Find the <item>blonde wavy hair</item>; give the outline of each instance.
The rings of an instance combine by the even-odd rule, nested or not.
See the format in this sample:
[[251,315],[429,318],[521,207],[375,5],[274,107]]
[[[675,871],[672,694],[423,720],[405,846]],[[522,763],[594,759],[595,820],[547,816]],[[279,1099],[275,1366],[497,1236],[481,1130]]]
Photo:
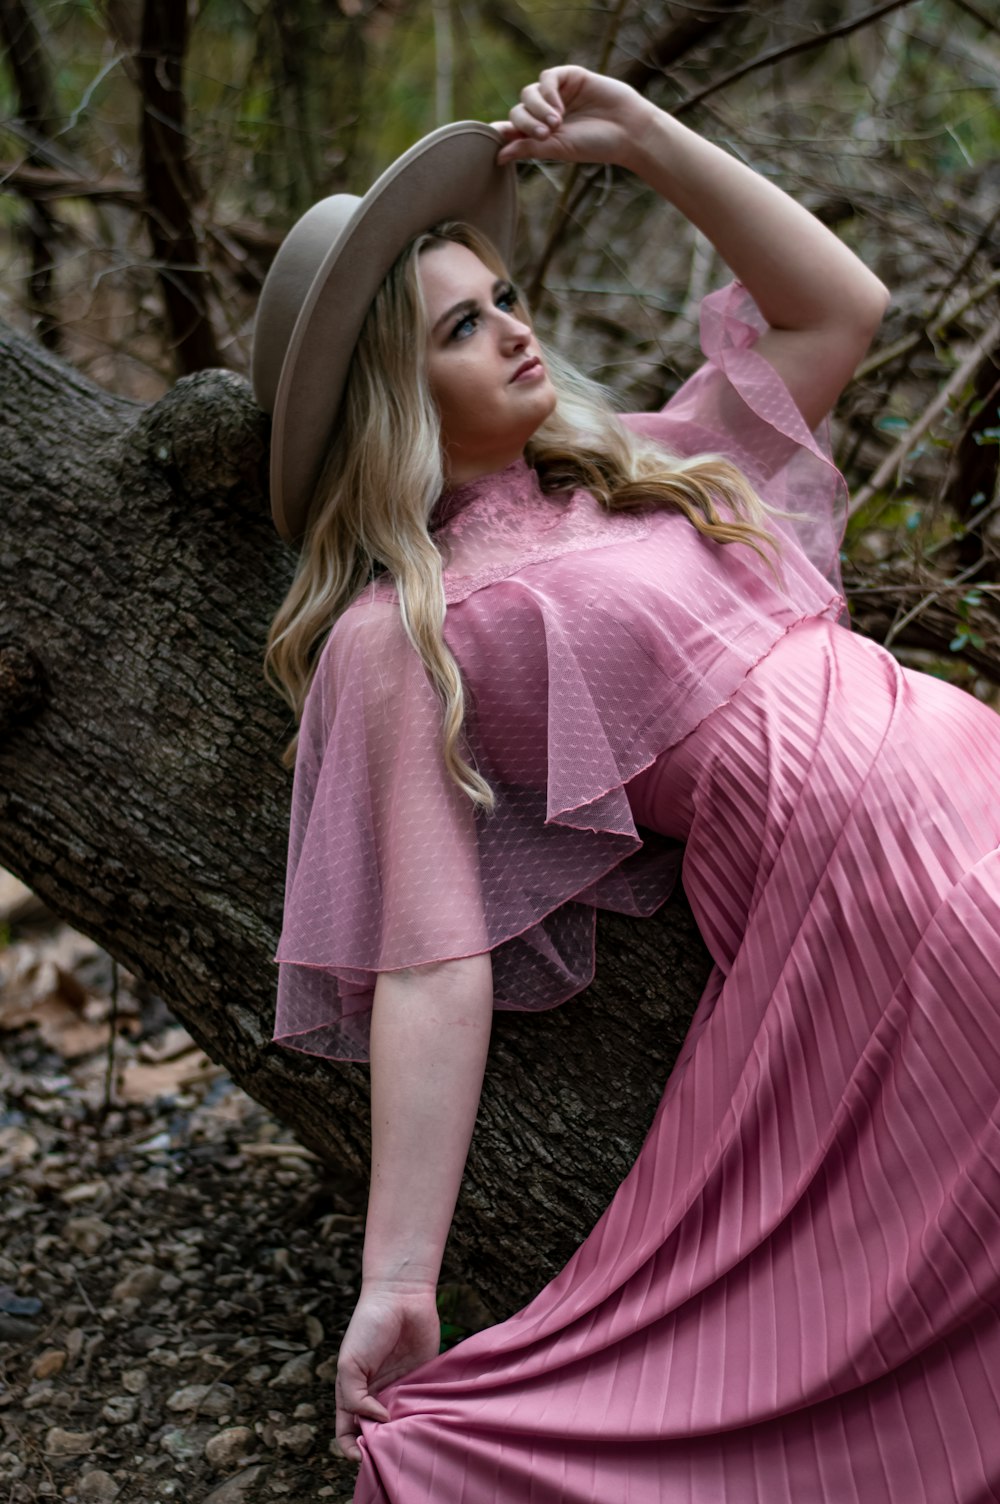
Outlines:
[[[493,790],[463,755],[465,695],[460,669],[443,636],[446,607],[441,555],[428,526],[444,486],[439,421],[426,376],[424,355],[428,331],[417,271],[418,257],[427,250],[450,240],[471,249],[498,278],[509,276],[498,251],[483,234],[464,222],[446,221],[413,238],[394,265],[374,298],[355,348],[335,436],[312,501],[296,575],[269,631],[264,674],[300,719],[323,641],[338,618],[372,579],[388,571],[395,583],[403,627],[442,703],[442,755],[449,774],[477,808],[493,811]],[[548,494],[585,487],[608,513],[670,509],[681,512],[701,534],[723,544],[744,543],[766,558],[776,541],[764,526],[769,511],[739,469],[721,457],[670,458],[661,447],[632,433],[618,420],[610,394],[537,340],[557,394],[557,405],[526,446],[525,455]],[[294,765],[297,734],[284,752],[285,766]]]

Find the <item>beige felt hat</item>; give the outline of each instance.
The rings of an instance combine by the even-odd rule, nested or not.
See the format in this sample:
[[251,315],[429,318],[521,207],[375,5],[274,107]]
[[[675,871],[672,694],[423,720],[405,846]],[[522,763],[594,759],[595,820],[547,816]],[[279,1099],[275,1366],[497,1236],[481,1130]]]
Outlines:
[[363,197],[340,193],[316,203],[293,227],[278,250],[261,292],[253,337],[252,380],[257,401],[272,417],[270,489],[273,520],[281,536],[291,543],[300,540],[305,529],[309,505],[333,435],[351,357],[371,301],[395,260],[415,235],[444,219],[461,219],[486,233],[507,261],[512,257],[517,208],[514,165],[497,166],[495,159],[503,137],[483,122],[467,121],[444,126],[421,139],[386,170]]

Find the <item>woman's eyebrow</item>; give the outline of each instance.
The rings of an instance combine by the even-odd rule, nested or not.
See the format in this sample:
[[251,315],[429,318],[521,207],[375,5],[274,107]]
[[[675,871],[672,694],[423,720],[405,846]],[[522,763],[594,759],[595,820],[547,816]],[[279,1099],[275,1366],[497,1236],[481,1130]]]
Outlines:
[[[479,306],[476,299],[465,299],[452,307],[442,314],[433,326],[432,332],[436,332],[445,322],[460,314],[465,314],[475,310]],[[507,285],[506,279],[498,278],[494,282],[491,290],[494,297],[498,290]]]

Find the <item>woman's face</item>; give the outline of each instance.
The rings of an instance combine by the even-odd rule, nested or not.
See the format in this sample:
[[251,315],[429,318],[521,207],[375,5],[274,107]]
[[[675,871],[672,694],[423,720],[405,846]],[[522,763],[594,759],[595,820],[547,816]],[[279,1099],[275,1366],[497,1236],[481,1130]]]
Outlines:
[[500,470],[519,457],[530,438],[556,405],[557,396],[541,360],[531,327],[521,315],[512,284],[493,273],[469,248],[451,241],[428,246],[418,258],[418,275],[428,317],[427,372],[431,391],[440,415],[445,474],[452,485]]

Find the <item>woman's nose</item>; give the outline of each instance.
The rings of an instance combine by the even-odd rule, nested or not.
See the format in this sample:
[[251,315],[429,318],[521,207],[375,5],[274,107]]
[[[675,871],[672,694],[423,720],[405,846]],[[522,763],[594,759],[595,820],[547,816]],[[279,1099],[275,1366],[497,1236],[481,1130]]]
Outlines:
[[501,337],[505,343],[516,347],[527,342],[531,334],[530,326],[522,320],[513,315],[501,312]]

